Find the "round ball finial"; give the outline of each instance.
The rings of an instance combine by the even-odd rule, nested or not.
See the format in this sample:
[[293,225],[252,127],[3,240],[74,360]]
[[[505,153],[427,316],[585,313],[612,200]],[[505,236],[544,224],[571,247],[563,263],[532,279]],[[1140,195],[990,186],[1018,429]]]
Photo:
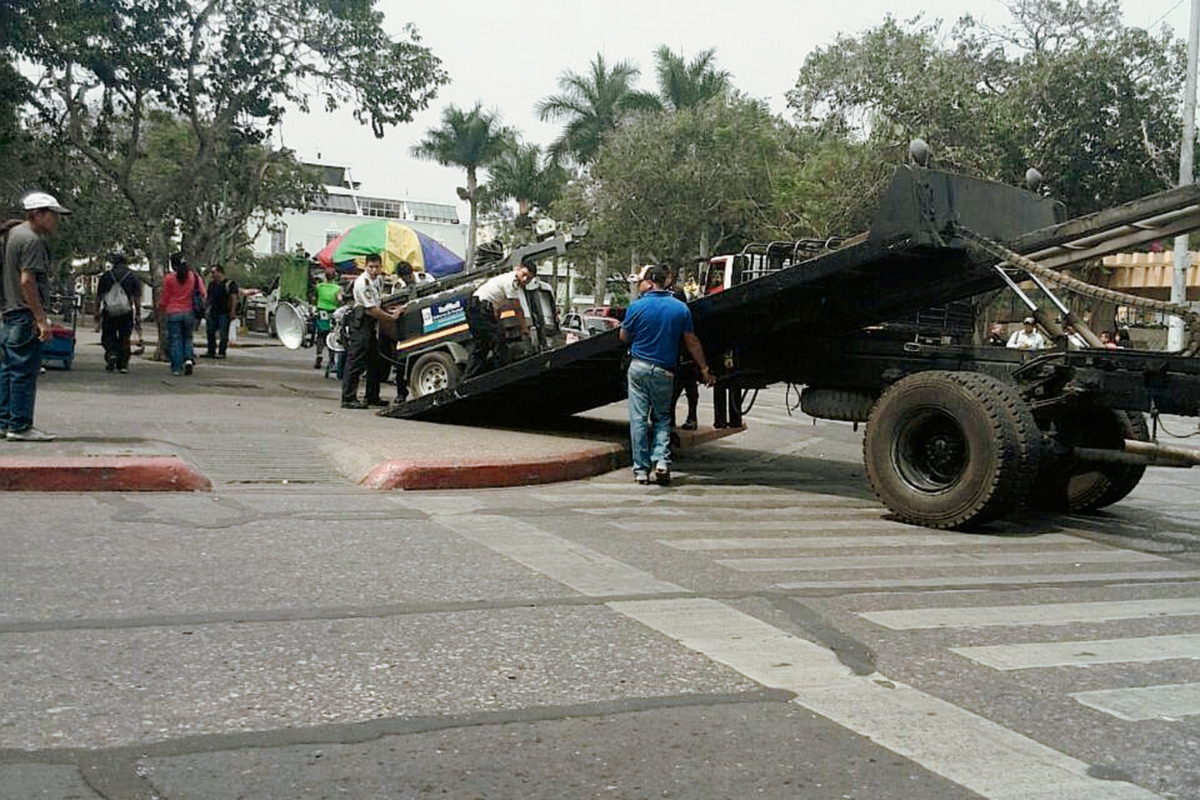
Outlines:
[[931,159],[932,154],[930,146],[923,139],[917,138],[911,141],[909,147],[909,156],[911,161],[920,166],[927,167]]
[[1033,192],[1038,192],[1043,183],[1043,176],[1036,168],[1030,167],[1025,174],[1025,183],[1028,189]]

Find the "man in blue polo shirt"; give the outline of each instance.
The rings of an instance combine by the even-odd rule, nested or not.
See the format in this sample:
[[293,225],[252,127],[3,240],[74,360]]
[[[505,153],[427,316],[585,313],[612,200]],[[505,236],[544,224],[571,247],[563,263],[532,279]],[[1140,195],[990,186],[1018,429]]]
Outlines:
[[[685,347],[699,369],[702,380],[710,387],[715,381],[708,369],[701,344],[693,330],[691,311],[664,288],[668,273],[667,267],[647,264],[635,276],[640,297],[629,306],[620,333],[621,340],[630,344],[631,361],[627,375],[633,467],[636,483],[649,484],[653,470],[654,480],[663,486],[671,481],[669,453],[672,391],[681,348]],[[651,424],[653,428],[653,442],[649,441]]]

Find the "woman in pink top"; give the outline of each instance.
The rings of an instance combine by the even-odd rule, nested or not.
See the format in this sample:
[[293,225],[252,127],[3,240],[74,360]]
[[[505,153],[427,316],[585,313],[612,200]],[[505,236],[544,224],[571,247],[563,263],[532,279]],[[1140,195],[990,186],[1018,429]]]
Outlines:
[[169,358],[172,375],[193,374],[194,362],[193,332],[195,327],[194,296],[197,292],[204,299],[205,288],[200,276],[190,268],[180,252],[171,255],[171,271],[164,276],[158,307],[165,316]]

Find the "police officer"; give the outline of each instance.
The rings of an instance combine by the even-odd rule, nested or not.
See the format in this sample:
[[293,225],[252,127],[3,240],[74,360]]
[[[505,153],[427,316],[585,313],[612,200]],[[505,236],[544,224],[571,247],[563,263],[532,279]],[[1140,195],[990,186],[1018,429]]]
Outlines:
[[[402,310],[401,305],[385,311],[381,306],[381,284],[382,260],[379,254],[366,255],[364,271],[353,282],[353,309],[348,316],[347,358],[343,377],[341,407],[351,409],[365,409],[372,405],[387,405],[380,397],[380,386],[383,373],[384,362],[379,352],[377,326],[379,322],[395,321]],[[359,378],[366,373],[365,399],[360,401],[357,396]]]

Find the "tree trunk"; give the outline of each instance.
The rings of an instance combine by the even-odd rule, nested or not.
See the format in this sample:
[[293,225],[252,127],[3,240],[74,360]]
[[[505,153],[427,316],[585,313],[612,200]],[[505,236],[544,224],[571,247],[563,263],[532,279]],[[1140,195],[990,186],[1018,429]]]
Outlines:
[[154,361],[161,362],[167,360],[167,340],[165,315],[159,310],[158,305],[161,292],[162,280],[166,272],[169,259],[168,244],[163,234],[155,229],[148,238],[149,244],[148,258],[150,266],[152,305],[154,309],[154,316],[157,338],[156,347],[152,357]]
[[477,190],[477,182],[476,173],[474,167],[469,167],[467,171],[467,190],[470,215],[468,234],[467,251],[464,270],[468,273],[474,269],[475,259],[477,227],[478,222],[476,198]]

